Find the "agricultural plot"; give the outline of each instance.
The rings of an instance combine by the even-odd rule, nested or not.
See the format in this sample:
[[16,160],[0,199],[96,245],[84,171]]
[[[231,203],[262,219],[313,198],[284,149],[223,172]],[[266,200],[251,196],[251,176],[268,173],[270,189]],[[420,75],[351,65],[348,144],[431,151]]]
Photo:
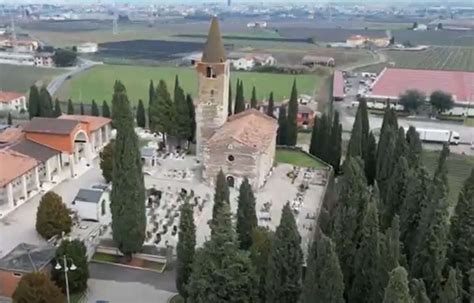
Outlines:
[[[152,79],[156,84],[161,78],[166,82],[170,91],[173,86],[175,76],[178,75],[181,84],[185,91],[195,96],[197,91],[197,76],[195,70],[191,68],[134,66],[116,65],[101,65],[93,68],[69,80],[58,92],[57,97],[64,101],[70,98],[76,102],[90,103],[93,98],[97,101],[110,100],[113,92],[113,85],[116,80],[121,80],[125,85],[130,99],[134,104],[140,99],[147,101],[149,83]],[[252,86],[257,87],[257,96],[259,100],[267,99],[270,92],[274,91],[275,101],[279,102],[289,97],[293,80],[296,79],[299,93],[312,94],[320,88],[324,75],[318,75],[310,74],[300,75],[274,74],[250,72],[231,72],[232,91],[235,93],[235,84],[237,79],[243,80],[246,98],[250,100]]]
[[283,37],[294,38],[307,39],[312,38],[317,42],[345,42],[347,38],[353,35],[362,35],[372,37],[385,37],[387,33],[383,30],[375,30],[353,29],[327,28],[294,27],[283,28],[278,28],[279,34]]
[[419,45],[427,45],[450,46],[459,46],[474,47],[474,33],[470,31],[443,30],[437,31],[432,30],[426,31],[416,31],[405,29],[407,30],[397,30],[391,32],[397,43],[404,43],[405,41],[409,41],[414,44]]
[[28,91],[30,86],[36,83],[43,85],[43,84],[47,84],[51,81],[53,77],[64,72],[62,69],[48,68],[43,68],[28,66],[20,66],[14,65],[0,64],[0,90],[13,91],[24,92]]

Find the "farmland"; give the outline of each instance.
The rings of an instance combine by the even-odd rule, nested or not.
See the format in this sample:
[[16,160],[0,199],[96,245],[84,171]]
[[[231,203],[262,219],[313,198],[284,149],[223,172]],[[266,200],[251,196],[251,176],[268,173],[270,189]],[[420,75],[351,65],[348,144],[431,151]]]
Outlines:
[[46,84],[50,82],[53,77],[59,74],[65,72],[61,69],[47,68],[43,68],[27,66],[18,66],[14,65],[0,64],[0,90],[8,90],[22,92],[26,92],[30,86],[38,82],[40,84]]
[[[63,100],[70,98],[77,102],[89,103],[92,99],[99,100],[111,100],[113,84],[115,80],[120,80],[125,84],[130,99],[135,103],[139,99],[148,100],[148,86],[151,79],[156,83],[162,78],[167,84],[169,89],[173,87],[175,75],[179,76],[180,82],[186,92],[188,92],[195,96],[197,91],[197,79],[196,72],[191,68],[163,67],[131,66],[119,65],[101,65],[93,68],[73,78],[65,83],[58,93],[58,97]],[[243,80],[245,89],[245,95],[248,100],[251,94],[252,86],[255,85],[257,89],[257,97],[261,100],[268,98],[269,93],[273,91],[277,102],[289,97],[293,79],[296,79],[299,93],[303,93],[312,95],[316,89],[320,88],[324,75],[317,75],[311,74],[299,75],[273,74],[250,72],[232,72],[232,85],[234,93],[235,91],[235,83],[237,79]]]

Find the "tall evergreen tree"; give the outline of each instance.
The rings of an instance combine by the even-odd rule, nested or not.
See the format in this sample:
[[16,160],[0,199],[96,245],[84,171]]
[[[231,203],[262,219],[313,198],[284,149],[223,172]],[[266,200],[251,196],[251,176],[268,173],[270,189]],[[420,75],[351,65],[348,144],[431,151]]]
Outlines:
[[13,124],[12,119],[11,113],[9,112],[8,111],[7,120],[7,125],[11,125],[10,126]]
[[229,86],[228,103],[228,116],[230,116],[233,114],[233,110],[232,93],[232,86],[230,80],[229,82]]
[[133,116],[125,87],[121,82],[117,81],[114,86],[114,94],[112,100],[114,125],[117,131],[114,147],[114,162],[112,178],[111,206],[113,239],[122,253],[129,258],[134,253],[139,252],[144,241],[146,225],[145,204],[145,192],[143,175],[137,135],[134,130],[134,125]]
[[335,110],[332,123],[331,132],[331,136],[329,146],[330,149],[329,154],[329,162],[333,167],[336,174],[339,174],[340,170],[340,166],[342,149],[342,125],[339,119],[339,112]]
[[320,118],[316,118],[313,125],[309,150],[309,153],[317,157],[320,157],[322,148],[321,142],[322,130],[321,126],[322,122],[322,117]]
[[173,103],[170,95],[167,88],[166,82],[160,80],[158,85],[156,88],[155,96],[156,100],[152,101],[152,108],[149,109],[150,115],[150,129],[154,132],[158,132],[162,134],[165,144],[166,142],[166,135],[174,135],[175,117],[175,113]]
[[464,274],[465,278],[463,282],[463,287],[467,293],[469,286],[468,277],[468,271],[472,268],[474,268],[474,190],[474,169],[472,169],[470,175],[466,180],[459,194],[458,201],[451,218],[450,231],[450,245],[448,255],[451,266],[459,268]]
[[413,299],[413,303],[429,303],[431,302],[426,293],[426,288],[424,283],[423,280],[414,279],[411,284],[411,288],[410,288]]
[[63,260],[63,256],[67,255],[66,261],[68,266],[75,265],[76,269],[73,271],[68,271],[68,285],[66,283],[63,268],[60,270],[52,270],[51,275],[52,280],[66,293],[67,286],[72,294],[80,294],[87,290],[87,284],[89,277],[88,261],[87,256],[87,251],[86,247],[82,241],[77,239],[72,241],[67,239],[62,241],[56,251],[55,259],[55,263],[58,263],[64,266]]
[[405,132],[403,126],[398,129],[397,135],[394,152],[395,162],[393,163],[398,163],[395,161],[398,161],[402,156],[406,158],[408,153],[408,147],[406,139]]
[[245,103],[244,92],[243,83],[242,81],[238,79],[237,81],[236,92],[234,108],[234,114],[237,114],[245,110]]
[[373,185],[375,180],[376,175],[376,171],[377,159],[376,160],[377,145],[376,140],[374,134],[370,131],[367,146],[366,159],[365,157],[364,166],[365,174],[368,184],[369,185]]
[[[469,290],[467,295],[471,298],[474,298],[474,268],[473,268],[468,272],[469,286]],[[471,301],[470,303],[472,303]]]
[[80,106],[80,115],[85,115],[85,110],[84,105],[81,101]]
[[361,159],[356,159],[349,157],[343,166],[343,177],[341,178],[340,185],[338,203],[335,213],[331,237],[335,242],[344,278],[346,288],[349,288],[352,283],[354,268],[354,259],[360,237],[361,224],[362,224],[366,206],[370,198],[362,166]]
[[214,233],[209,241],[205,242],[202,248],[198,249],[195,255],[188,289],[189,295],[189,301],[192,303],[226,303],[257,302],[258,286],[257,276],[247,253],[238,250],[238,246],[235,233],[232,224],[229,204],[224,204],[218,211],[215,217]]
[[354,258],[354,279],[349,292],[350,302],[359,303],[377,303],[382,301],[383,297],[383,288],[381,276],[381,259],[380,252],[379,229],[377,203],[375,199],[371,199],[366,209],[361,229],[361,237],[359,245]]
[[95,100],[93,98],[91,108],[91,115],[94,116],[100,116],[100,111],[98,106]]
[[408,275],[406,270],[402,267],[397,267],[390,273],[390,277],[389,282],[385,290],[385,294],[384,296],[383,303],[414,303],[409,293],[408,281],[407,277]]
[[189,111],[189,105],[187,104],[186,97],[182,88],[180,87],[178,78],[176,75],[174,94],[174,111],[176,115],[175,126],[174,126],[177,137],[182,140],[187,140],[191,135],[192,128],[192,124],[191,117]]
[[270,92],[266,114],[271,117],[274,117],[274,96],[273,92]]
[[152,116],[151,112],[153,107],[154,107],[154,103],[156,100],[154,82],[153,84],[153,80],[150,80],[148,91],[148,116],[149,126],[151,129],[152,119],[151,115]]
[[382,285],[386,285],[389,280],[389,275],[391,271],[402,264],[401,259],[402,259],[401,252],[400,233],[399,218],[397,214],[393,218],[391,226],[387,229],[383,235],[381,246],[381,252],[382,280]]
[[287,120],[286,107],[282,104],[279,109],[278,124],[279,126],[277,132],[277,145],[288,145],[287,132]]
[[410,168],[415,168],[420,166],[420,160],[422,149],[422,144],[418,133],[415,128],[416,127],[410,126],[406,134],[406,140],[408,145],[407,150],[407,157],[408,163]]
[[377,152],[376,178],[381,193],[381,197],[385,197],[386,193],[386,189],[396,163],[395,156],[395,149],[398,127],[397,117],[395,112],[387,107],[385,111],[378,144]]
[[254,194],[251,186],[248,179],[244,177],[244,180],[241,184],[239,190],[238,204],[237,215],[237,220],[236,229],[240,247],[243,250],[247,250],[251,247],[252,243],[252,237],[253,231],[258,225],[255,207],[256,202]]
[[221,169],[218,174],[216,180],[214,199],[214,203],[213,207],[212,218],[210,226],[212,231],[217,223],[216,219],[219,211],[224,205],[230,205],[229,190],[228,184],[226,178],[224,174]]
[[144,109],[143,101],[140,99],[139,99],[137,108],[136,113],[136,118],[137,126],[143,128],[145,128],[146,124],[145,107]]
[[361,142],[362,156],[364,160],[365,161],[366,161],[368,145],[369,134],[370,132],[369,117],[366,99],[362,99],[359,103],[358,111],[359,110],[360,111],[361,131]]
[[176,287],[181,296],[186,299],[188,298],[188,293],[187,288],[192,271],[193,258],[194,258],[196,242],[196,228],[194,223],[193,208],[188,199],[185,202],[181,207],[181,213],[179,226],[178,241],[176,248],[177,259],[176,280]]
[[400,209],[405,199],[407,188],[407,183],[406,183],[409,167],[408,169],[408,164],[404,156],[400,157],[392,175],[389,180],[389,184],[387,189],[385,198],[383,202],[383,206],[381,212],[381,224],[382,230],[386,229],[390,224],[392,220],[393,216],[400,213]]
[[347,150],[347,154],[346,157],[363,157],[362,150],[362,136],[363,138],[362,129],[361,112],[358,110],[353,126]]
[[288,105],[287,124],[287,145],[291,146],[295,146],[297,142],[298,130],[297,118],[298,112],[298,95],[296,85],[296,80],[295,78],[292,88]]
[[111,114],[109,106],[106,100],[104,100],[102,104],[102,116],[107,118],[111,118]]
[[62,115],[62,112],[59,100],[56,97],[55,101],[53,115],[54,117],[58,117]]
[[324,161],[329,162],[330,155],[331,149],[330,150],[331,144],[330,140],[331,138],[331,123],[330,118],[327,114],[323,114],[321,118],[320,140],[321,150],[319,154],[319,157],[324,160]]
[[39,116],[42,117],[53,117],[53,105],[52,98],[49,92],[45,86],[44,86],[40,89],[39,96]]
[[188,111],[190,123],[190,131],[188,139],[188,141],[193,142],[195,137],[196,128],[195,111],[194,103],[192,98],[190,94],[187,94],[186,97],[186,103],[188,106]]
[[456,270],[449,266],[448,277],[443,286],[439,294],[439,300],[436,302],[443,303],[462,303],[462,293],[460,290],[460,285],[459,287],[456,275],[457,276]]
[[301,301],[303,303],[344,303],[344,286],[343,277],[335,247],[331,239],[323,234],[321,234],[320,238],[315,240],[312,245],[308,259],[308,263]]
[[258,226],[253,230],[252,237],[252,245],[250,249],[250,256],[252,263],[255,267],[258,278],[258,292],[259,302],[266,302],[265,284],[267,272],[269,255],[270,255],[272,243],[273,241],[274,233],[265,227]]
[[266,282],[266,302],[271,303],[293,303],[298,301],[302,287],[301,279],[301,275],[303,260],[303,254],[301,250],[301,237],[298,231],[295,219],[288,202],[283,208],[280,223],[276,229],[275,235],[269,260],[268,261],[268,266]]
[[74,105],[73,104],[71,99],[68,99],[67,110],[67,114],[70,115],[74,115],[75,113]]
[[250,103],[251,108],[255,108],[256,109],[258,104],[256,103],[258,103],[256,94],[256,90],[255,86],[253,86],[252,91],[252,93]]
[[36,85],[32,85],[30,88],[28,102],[28,106],[29,118],[32,119],[33,117],[37,117],[40,116],[40,96],[38,88]]

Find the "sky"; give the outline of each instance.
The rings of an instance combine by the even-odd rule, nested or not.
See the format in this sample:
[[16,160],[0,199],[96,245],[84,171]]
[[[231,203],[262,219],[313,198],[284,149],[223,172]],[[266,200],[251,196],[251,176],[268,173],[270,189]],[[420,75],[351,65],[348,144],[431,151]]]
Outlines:
[[[351,2],[360,4],[361,5],[365,4],[382,3],[394,4],[401,3],[405,4],[408,3],[421,3],[425,2],[446,4],[464,2],[473,4],[468,0],[428,0],[430,1],[422,0],[311,0],[259,0],[255,1],[249,0],[233,0],[233,3],[263,3],[267,2],[296,3],[305,3],[324,4],[329,2],[332,3],[347,3]],[[152,3],[156,4],[165,3],[185,3],[190,4],[194,3],[219,2],[226,2],[226,0],[115,0],[118,3]],[[0,0],[0,3],[13,3],[17,4],[26,3],[61,3],[66,4],[71,3],[97,3],[99,0]],[[100,0],[100,2],[105,3],[112,2],[113,0]]]

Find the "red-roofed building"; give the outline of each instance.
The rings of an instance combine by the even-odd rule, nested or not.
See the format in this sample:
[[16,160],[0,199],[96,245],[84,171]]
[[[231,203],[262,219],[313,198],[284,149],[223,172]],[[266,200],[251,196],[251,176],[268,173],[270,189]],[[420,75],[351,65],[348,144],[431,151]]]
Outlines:
[[430,70],[400,69],[395,68],[385,68],[373,83],[371,93],[365,97],[373,101],[387,101],[385,100],[397,101],[400,95],[410,89],[415,89],[421,91],[428,97],[433,92],[437,90],[441,90],[452,95],[455,103],[462,105],[466,105],[473,101],[474,97],[474,72],[452,71]]
[[9,111],[19,111],[23,109],[27,110],[26,109],[26,95],[22,93],[17,92],[5,91],[0,91],[0,110]]
[[335,101],[341,101],[343,100],[345,96],[344,91],[344,78],[342,72],[338,70],[337,69],[334,73],[333,80],[333,97]]

